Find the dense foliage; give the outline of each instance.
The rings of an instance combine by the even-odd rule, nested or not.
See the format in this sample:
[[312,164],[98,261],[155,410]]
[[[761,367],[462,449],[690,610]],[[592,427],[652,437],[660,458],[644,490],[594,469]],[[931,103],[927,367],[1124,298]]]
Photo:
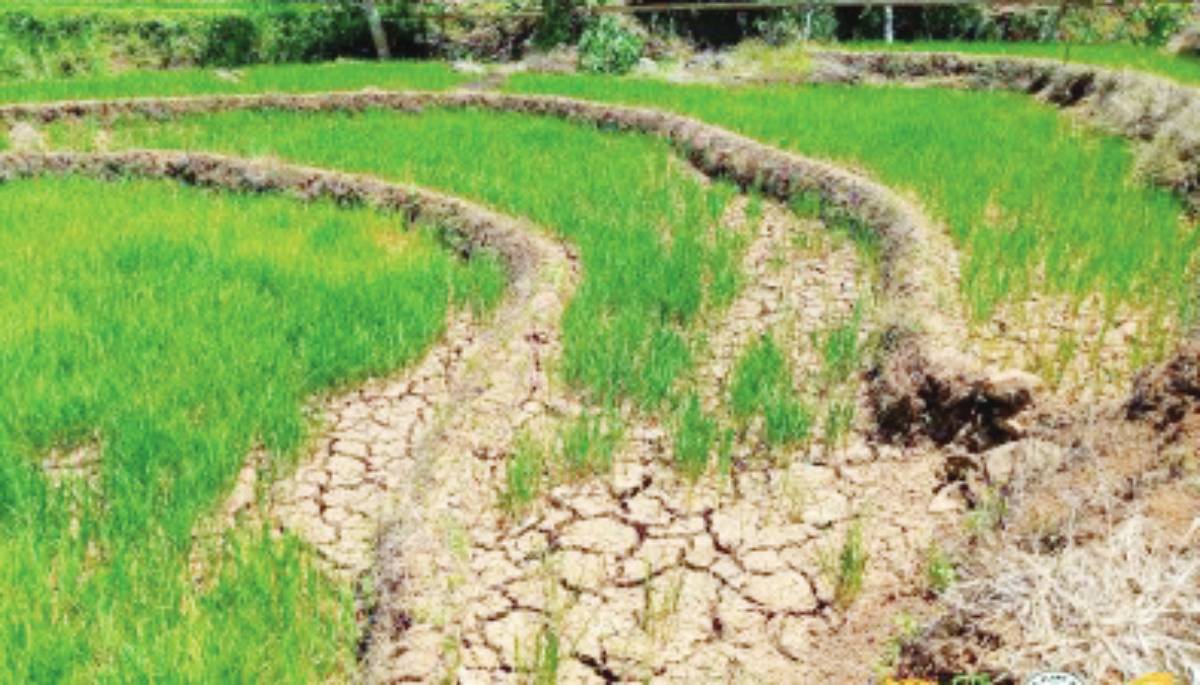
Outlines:
[[579,63],[581,70],[596,73],[626,74],[636,65],[642,54],[643,43],[640,37],[628,28],[624,26],[615,17],[605,16],[593,22],[584,32],[579,43]]

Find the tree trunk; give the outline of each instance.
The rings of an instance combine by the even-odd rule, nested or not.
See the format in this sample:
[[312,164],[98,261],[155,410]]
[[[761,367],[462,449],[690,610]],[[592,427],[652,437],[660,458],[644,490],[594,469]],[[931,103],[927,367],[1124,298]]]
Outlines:
[[887,44],[892,44],[894,41],[894,13],[892,5],[886,5],[884,8],[884,39]]
[[362,0],[362,4],[367,20],[370,32],[376,49],[377,55],[380,60],[387,60],[391,57],[386,33],[382,21],[381,16],[375,4],[374,0]]

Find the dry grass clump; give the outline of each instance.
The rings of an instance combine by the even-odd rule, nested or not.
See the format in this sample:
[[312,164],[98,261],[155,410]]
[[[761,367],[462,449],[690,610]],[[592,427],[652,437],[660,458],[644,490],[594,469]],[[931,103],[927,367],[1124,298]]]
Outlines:
[[1114,529],[1108,537],[1084,544],[1070,545],[1055,555],[1044,555],[1007,544],[986,561],[991,572],[953,585],[944,598],[960,621],[1000,638],[998,648],[981,658],[986,667],[1022,675],[1050,667],[1086,676],[1090,682],[1108,682],[1162,669],[1192,678],[1200,677],[1200,546],[1200,518],[1181,540],[1169,541],[1144,516],[1132,516]]

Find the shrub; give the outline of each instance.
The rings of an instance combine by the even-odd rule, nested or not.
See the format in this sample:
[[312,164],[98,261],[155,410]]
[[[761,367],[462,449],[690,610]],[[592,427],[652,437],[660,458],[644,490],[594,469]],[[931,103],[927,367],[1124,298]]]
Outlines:
[[201,56],[203,63],[211,65],[231,67],[257,62],[259,35],[259,26],[249,17],[238,15],[226,15],[215,17],[206,22],[204,32],[204,46]]
[[629,72],[641,57],[643,46],[641,38],[624,26],[614,17],[604,16],[595,21],[584,31],[579,44],[579,65],[581,70],[594,73],[624,74]]
[[542,0],[542,18],[535,33],[534,40],[537,45],[543,48],[551,48],[570,41],[575,34],[575,0]]

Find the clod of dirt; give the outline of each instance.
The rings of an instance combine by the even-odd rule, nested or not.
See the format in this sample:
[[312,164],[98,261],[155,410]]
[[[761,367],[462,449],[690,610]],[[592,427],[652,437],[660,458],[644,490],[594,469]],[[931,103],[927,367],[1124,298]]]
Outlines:
[[1178,440],[1181,436],[1200,432],[1200,340],[1194,340],[1182,346],[1172,358],[1159,366],[1144,370],[1135,380],[1132,394],[1126,405],[1126,412],[1129,419],[1148,422],[1159,430],[1163,444]]
[[1036,375],[1018,371],[1007,371],[985,374],[973,373],[970,361],[946,350],[933,357],[903,337],[886,358],[873,372],[872,399],[880,436],[887,441],[911,443],[919,436],[926,435],[939,445],[958,443],[975,452],[1021,437],[1021,428],[1011,420],[1032,403],[1042,382]]

